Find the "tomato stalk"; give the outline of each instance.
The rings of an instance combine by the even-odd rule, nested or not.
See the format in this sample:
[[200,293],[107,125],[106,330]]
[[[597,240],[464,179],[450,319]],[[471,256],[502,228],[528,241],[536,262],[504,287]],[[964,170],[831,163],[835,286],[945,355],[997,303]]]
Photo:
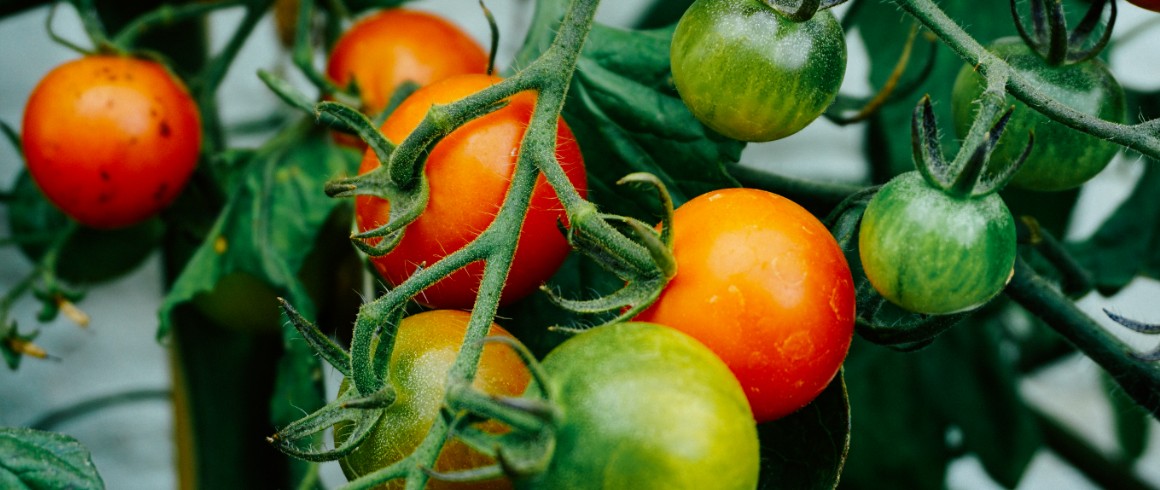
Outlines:
[[1134,400],[1156,417],[1160,417],[1160,365],[1134,355],[1132,348],[1122,342],[1085,314],[1069,299],[1055,288],[1021,259],[1017,258],[1012,279],[1006,290],[1006,294],[1073,344],[1115,378],[1120,387]]
[[[1137,151],[1153,158],[1160,158],[1160,132],[1156,131],[1158,122],[1150,121],[1134,124],[1125,124],[1108,121],[1079,112],[1060,102],[1043,94],[1031,81],[1012,71],[1005,87],[1006,91],[1036,110],[1062,124]],[[985,75],[994,70],[1012,70],[1006,61],[990,53],[944,12],[932,0],[894,0],[897,5],[921,22],[969,64],[977,65],[980,72]]]
[[122,50],[129,50],[134,46],[140,36],[153,29],[189,19],[200,17],[216,11],[241,5],[247,4],[251,0],[225,0],[221,1],[204,3],[200,2],[180,5],[164,4],[152,11],[136,17],[112,37],[110,42]]
[[1091,274],[1069,253],[1061,242],[1032,216],[1024,215],[1017,220],[1020,242],[1029,244],[1042,256],[1048,260],[1061,275],[1060,285],[1063,292],[1070,297],[1078,298],[1090,292],[1094,286]]

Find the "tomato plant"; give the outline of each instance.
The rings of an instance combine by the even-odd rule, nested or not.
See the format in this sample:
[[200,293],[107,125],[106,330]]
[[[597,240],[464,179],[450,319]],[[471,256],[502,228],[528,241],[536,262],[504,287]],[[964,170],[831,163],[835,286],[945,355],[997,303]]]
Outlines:
[[670,326],[693,336],[723,358],[742,384],[758,422],[780,418],[808,404],[829,384],[842,364],[852,337],[855,307],[853,281],[842,251],[824,226],[812,214],[786,198],[765,191],[749,189],[724,189],[700,196],[679,207],[673,216],[673,249],[678,271],[654,304],[635,319]]
[[943,314],[976,307],[1000,293],[1011,276],[1016,251],[1014,219],[997,193],[975,198],[956,198],[927,184],[916,170],[899,176],[882,188],[866,208],[859,234],[859,252],[867,278],[880,293],[892,302],[912,311],[930,314]]
[[42,79],[30,96],[24,113],[22,143],[30,174],[49,200],[78,222],[94,228],[118,228],[132,225],[156,214],[178,196],[197,163],[201,142],[200,116],[196,105],[182,83],[157,62],[121,56],[88,56],[58,66]]
[[627,488],[657,489],[682,488],[750,489],[757,487],[759,455],[756,428],[742,389],[725,365],[701,343],[671,329],[644,323],[623,323],[591,329],[562,343],[543,360],[543,367],[551,382],[548,397],[561,407],[554,454],[545,471],[527,481],[516,482],[520,488],[572,489]]
[[1160,12],[1160,1],[1156,0],[1129,0],[1129,3],[1141,8],[1149,10],[1155,12]]
[[[407,456],[417,447],[440,412],[448,373],[460,349],[470,317],[469,313],[451,310],[433,310],[407,317],[399,325],[389,366],[389,383],[396,390],[397,400],[386,409],[379,422],[368,437],[354,452],[340,460],[343,471],[351,480],[386,466]],[[472,387],[493,395],[517,396],[522,394],[529,381],[529,373],[522,360],[508,347],[497,344],[487,344],[484,349]],[[460,442],[451,440],[444,447],[434,468],[439,471],[462,470],[493,463],[492,459],[477,452]],[[507,488],[511,485],[505,480],[486,481],[471,485],[447,484],[434,479],[427,488]],[[341,442],[348,437],[346,426],[340,425],[335,430],[336,441]],[[488,335],[511,337],[509,333],[494,323]],[[349,383],[344,381],[339,392],[349,390]],[[490,424],[491,430],[498,430],[498,425]]]
[[[423,264],[430,264],[470,242],[493,221],[507,192],[520,144],[535,101],[535,94],[521,93],[511,98],[504,108],[471,121],[445,137],[429,152],[424,169],[430,189],[429,201],[422,215],[408,226],[400,243],[389,254],[372,258],[372,262],[381,275],[393,284],[401,283]],[[541,175],[532,194],[529,211],[523,222],[513,264],[503,292],[503,302],[510,302],[527,295],[552,275],[571,249],[556,225],[567,218],[553,190]],[[389,141],[400,142],[417,126],[432,105],[452,102],[496,83],[500,79],[484,75],[463,75],[432,84],[416,92],[399,106],[384,123],[381,129]],[[443,308],[469,308],[473,303],[483,269],[483,263],[474,263],[429,287],[416,298],[420,303]],[[561,118],[558,131],[557,157],[573,185],[584,193],[585,177],[582,156],[569,128]],[[380,198],[361,196],[356,201],[356,221],[360,230],[372,229],[388,222],[390,203]],[[373,151],[367,150],[359,171],[364,173],[381,165]]]
[[768,141],[783,138],[799,131],[820,116],[836,97],[844,76],[846,61],[846,46],[841,26],[830,11],[822,10],[805,22],[793,22],[759,0],[697,0],[682,16],[673,36],[671,55],[673,80],[682,99],[697,118],[712,129],[731,138],[746,141]]
[[[1104,169],[1119,150],[1116,144],[1072,129],[1049,118],[1009,96],[1008,101],[1017,107],[1007,128],[991,158],[992,166],[1008,165],[1020,155],[1027,144],[1028,130],[1034,130],[1035,142],[1030,154],[1011,184],[1033,190],[1051,191],[1067,189],[1081,185]],[[1046,94],[1078,111],[1109,121],[1123,121],[1125,114],[1124,92],[1105,65],[1098,59],[1061,66],[1051,66],[1020,39],[1012,37],[997,40],[988,47],[989,51],[1005,59],[1020,74]],[[952,101],[956,133],[961,137],[965,136],[973,118],[973,102],[985,89],[982,77],[975,73],[972,66],[964,66],[955,81]]]
[[454,24],[436,15],[420,11],[396,8],[379,11],[360,20],[342,35],[332,48],[326,70],[329,77],[343,87],[354,84],[368,112],[377,113],[383,110],[398,87],[405,82],[409,81],[421,86],[455,75],[486,72],[489,57],[476,41]]

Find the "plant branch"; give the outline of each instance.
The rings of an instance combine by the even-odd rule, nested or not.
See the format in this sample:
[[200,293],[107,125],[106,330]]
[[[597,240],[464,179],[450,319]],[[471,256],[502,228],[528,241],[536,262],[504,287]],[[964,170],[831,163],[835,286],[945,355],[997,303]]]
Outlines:
[[1060,123],[1100,138],[1106,139],[1154,158],[1160,159],[1160,133],[1150,128],[1150,122],[1131,125],[1112,122],[1079,112],[1041,93],[1033,84],[1011,68],[1004,60],[990,53],[944,12],[931,0],[894,0],[897,5],[922,23],[967,62],[978,67],[979,71],[985,75],[990,71],[998,69],[1010,72],[1010,77],[1006,85],[1007,91],[1030,107]]
[[1006,294],[1028,311],[1035,315],[1078,348],[1110,374],[1129,396],[1146,409],[1155,417],[1160,418],[1160,364],[1147,362],[1132,355],[1132,348],[1125,344],[1077,308],[1075,304],[1027,265],[1021,258],[1016,258],[1013,277],[1006,290]]

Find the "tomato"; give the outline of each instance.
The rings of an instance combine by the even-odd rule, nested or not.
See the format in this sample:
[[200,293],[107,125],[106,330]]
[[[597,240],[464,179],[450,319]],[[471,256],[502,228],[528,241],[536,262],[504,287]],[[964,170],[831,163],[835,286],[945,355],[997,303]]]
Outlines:
[[[1017,107],[991,157],[990,166],[1008,165],[1019,157],[1027,144],[1029,131],[1033,129],[1035,136],[1033,150],[1011,183],[1015,186],[1032,190],[1053,191],[1077,187],[1104,169],[1119,150],[1116,144],[1073,129],[1054,121],[1008,95],[1008,102]],[[1125,98],[1123,90],[1102,61],[1095,59],[1072,65],[1050,66],[1018,37],[996,40],[988,49],[1008,62],[1018,73],[1044,94],[1080,112],[1118,123],[1125,118]],[[956,132],[961,137],[965,137],[971,125],[975,110],[974,102],[985,88],[985,81],[969,66],[964,66],[956,79],[953,90],[952,107]]]
[[1129,2],[1138,7],[1156,12],[1160,12],[1160,0],[1128,0]]
[[[429,153],[424,169],[430,187],[430,198],[424,213],[407,227],[400,244],[388,254],[371,259],[376,270],[391,283],[398,284],[408,278],[420,265],[433,263],[470,242],[493,221],[506,195],[515,166],[521,141],[533,109],[535,94],[528,92],[513,96],[504,108],[469,122],[441,140]],[[558,230],[557,223],[566,220],[566,213],[549,184],[540,175],[535,186],[501,301],[506,304],[529,294],[554,273],[570,250],[567,240]],[[400,142],[419,124],[431,105],[449,103],[484,89],[501,79],[485,75],[461,75],[427,86],[406,99],[386,120],[381,129],[389,141]],[[483,262],[477,262],[446,277],[424,291],[416,300],[428,306],[460,309],[472,307],[483,271]],[[573,185],[585,196],[585,174],[580,150],[566,124],[560,119],[557,137],[557,157]],[[389,221],[389,202],[375,197],[361,196],[356,199],[356,223],[365,232]],[[373,151],[367,150],[359,172],[364,173],[381,165]]]
[[702,123],[728,137],[745,141],[768,141],[783,138],[799,131],[820,116],[836,97],[844,76],[846,61],[846,46],[841,26],[829,10],[821,10],[810,20],[799,23],[790,21],[759,0],[697,0],[682,16],[673,35],[671,58],[673,81],[683,101]]
[[697,197],[678,208],[673,217],[673,250],[678,270],[655,303],[635,318],[679,329],[702,342],[721,357],[739,379],[758,422],[778,419],[808,404],[829,384],[844,360],[853,334],[855,300],[852,276],[840,247],[822,223],[800,206],[776,194],[754,189],[724,189]]
[[694,339],[669,328],[643,323],[622,323],[590,329],[564,342],[547,355],[542,365],[550,380],[550,398],[560,409],[553,456],[546,471],[525,481],[517,481],[517,488],[574,489],[632,488],[637,489],[756,489],[760,459],[756,426],[740,385],[720,359]]
[[[461,346],[470,318],[470,313],[448,310],[434,310],[410,316],[401,322],[389,366],[389,381],[396,391],[397,399],[386,411],[368,438],[352,453],[339,461],[344,473],[351,480],[389,465],[409,455],[420,443],[438,416],[444,400],[446,378]],[[490,342],[484,346],[473,387],[493,395],[518,396],[526,390],[530,375],[522,360],[510,347]],[[462,442],[452,439],[445,445],[436,462],[435,469],[439,471],[461,470],[495,464],[492,459],[469,448]],[[507,480],[486,481],[473,484],[452,484],[432,479],[427,488],[481,489],[511,488]],[[349,436],[350,426],[340,425],[335,428],[335,442],[340,443]],[[488,334],[494,336],[512,336],[500,326],[493,324]],[[403,480],[394,480],[386,488],[403,488]],[[339,392],[349,389],[348,381],[344,380]]]
[[88,56],[59,66],[47,74],[34,89],[27,103],[23,121],[22,144],[30,173],[47,198],[68,215],[86,226],[105,229],[125,227],[142,221],[156,214],[176,198],[191,175],[197,162],[201,144],[200,118],[198,109],[186,88],[161,65],[153,61],[119,56]]
[[916,170],[896,177],[880,189],[865,210],[859,233],[859,252],[866,276],[877,291],[890,301],[911,311],[929,314],[944,314],[974,308],[988,301],[1001,292],[1012,274],[1016,250],[1015,222],[1003,201],[996,193],[974,198],[955,198],[928,184]]
[[327,75],[341,86],[357,83],[360,96],[369,113],[378,113],[384,109],[395,91],[403,82],[410,81],[422,86],[455,75],[486,72],[488,55],[478,43],[458,27],[443,18],[425,12],[395,8],[380,11],[359,21],[343,34],[333,47],[327,66]]

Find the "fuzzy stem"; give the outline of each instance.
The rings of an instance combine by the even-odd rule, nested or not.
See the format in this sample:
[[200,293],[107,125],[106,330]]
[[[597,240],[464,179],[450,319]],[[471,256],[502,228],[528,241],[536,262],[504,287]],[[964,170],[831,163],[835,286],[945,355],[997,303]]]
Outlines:
[[1006,87],[1011,94],[1031,107],[1059,123],[1137,151],[1151,157],[1160,159],[1160,133],[1147,131],[1147,122],[1135,125],[1130,125],[1112,122],[1079,112],[1045,95],[1035,88],[1034,84],[1018,74],[1003,60],[991,54],[939,8],[932,0],[894,0],[897,5],[921,22],[969,64],[976,65],[984,75],[995,69],[1009,70],[1011,74]]

